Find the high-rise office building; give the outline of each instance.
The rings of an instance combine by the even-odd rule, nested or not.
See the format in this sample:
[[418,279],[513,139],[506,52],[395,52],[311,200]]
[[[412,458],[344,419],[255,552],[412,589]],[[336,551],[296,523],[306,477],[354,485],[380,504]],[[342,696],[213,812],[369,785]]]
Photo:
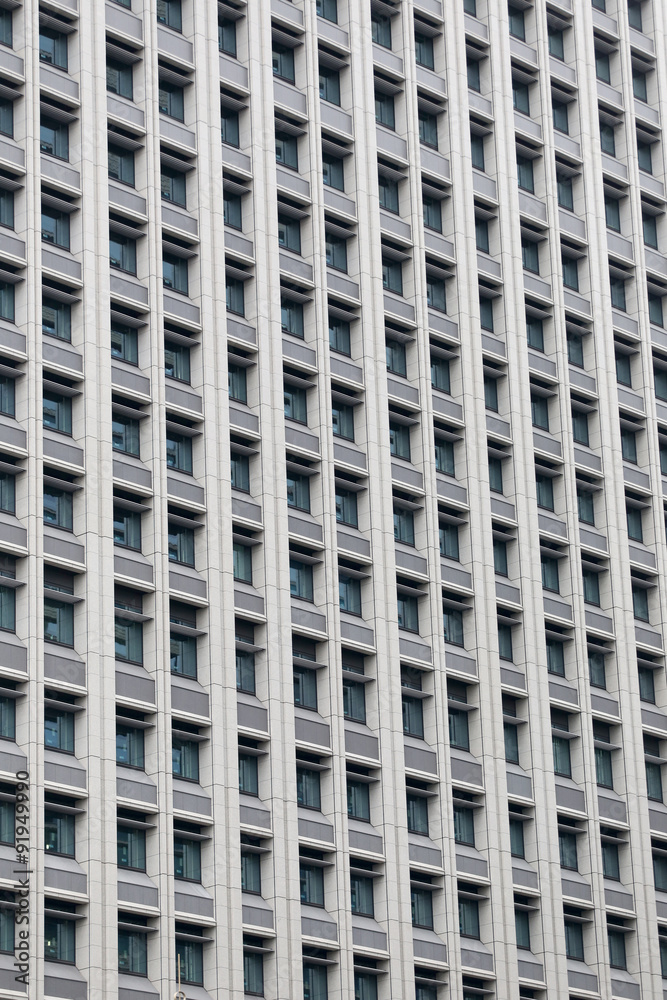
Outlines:
[[[170,1000],[179,986],[187,1000],[586,1000],[667,998],[667,819],[662,772],[667,761],[667,688],[664,660],[667,462],[667,231],[662,121],[667,121],[665,0],[391,0],[0,0],[0,1000]],[[28,895],[19,882],[28,845]]]

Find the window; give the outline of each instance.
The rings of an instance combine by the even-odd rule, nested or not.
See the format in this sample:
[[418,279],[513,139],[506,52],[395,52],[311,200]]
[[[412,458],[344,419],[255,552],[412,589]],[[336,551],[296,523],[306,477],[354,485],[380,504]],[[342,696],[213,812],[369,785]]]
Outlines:
[[352,441],[354,441],[354,407],[344,404],[337,404],[332,407],[332,429],[333,435]]
[[356,527],[358,526],[357,498],[356,492],[350,491],[337,486],[335,496],[336,518],[337,522],[350,525]]
[[72,493],[46,484],[43,491],[43,515],[44,523],[71,531],[73,523],[72,510]]
[[367,783],[359,781],[353,781],[348,778],[347,785],[347,801],[348,817],[364,821],[370,821],[370,804],[369,787]]
[[391,291],[399,295],[403,295],[402,266],[401,261],[388,259],[383,256],[382,263],[382,273],[383,289]]
[[489,456],[488,464],[489,472],[489,478],[490,490],[502,494],[504,487],[504,481],[502,459],[495,457]]
[[642,621],[649,622],[650,618],[648,600],[648,591],[642,587],[634,584],[632,588],[633,612],[635,618]]
[[615,130],[614,126],[600,123],[599,132],[600,130],[600,142],[602,152],[614,157],[616,156],[615,137]]
[[244,285],[242,280],[233,278],[226,276],[226,307],[228,311],[237,315],[244,316],[245,312],[244,295]]
[[510,625],[498,623],[498,636],[499,658],[512,662],[513,660],[513,645],[512,628]]
[[[231,193],[223,188],[223,216],[224,224],[241,231],[242,227],[242,199],[240,195]],[[185,195],[185,191],[183,191],[183,198]]]
[[415,927],[433,929],[432,890],[413,887],[411,890],[411,902],[412,924]]
[[138,457],[140,449],[140,436],[139,421],[119,414],[113,414],[112,419],[112,446],[113,450]]
[[15,703],[14,698],[3,696],[0,699],[0,738],[11,740],[15,739],[16,732],[15,717]]
[[557,173],[557,189],[558,203],[560,207],[573,211],[574,209],[573,187],[572,178],[561,173]]
[[627,311],[625,283],[625,280],[614,277],[610,275],[610,284],[611,302],[613,307],[622,311]]
[[116,723],[116,762],[125,766],[140,769],[144,769],[144,731],[125,724]]
[[166,451],[167,467],[169,468],[188,473],[192,473],[192,439],[184,435],[177,434],[171,431],[167,431]]
[[233,574],[234,580],[247,583],[252,585],[252,547],[235,542],[233,546]]
[[304,768],[297,767],[297,802],[299,806],[319,810],[321,806],[320,781],[320,776],[319,772]]
[[541,558],[541,565],[542,585],[544,589],[558,593],[559,591],[559,578],[558,559],[543,555]]
[[281,326],[282,332],[301,339],[304,339],[304,325],[303,304],[290,300],[283,296],[281,299]]
[[415,40],[416,60],[417,64],[431,70],[434,70],[434,57],[433,38],[415,31]]
[[469,89],[479,93],[481,89],[480,72],[480,65],[478,60],[468,59],[467,64],[467,80]]
[[109,259],[110,267],[124,271],[128,273],[136,275],[136,240],[128,236],[123,236],[116,233],[110,233],[109,242]]
[[291,596],[300,598],[309,601],[313,602],[313,575],[312,566],[295,559],[290,559],[290,592]]
[[4,9],[0,11],[0,43],[11,48],[13,43],[12,18],[12,13],[11,9]]
[[362,610],[361,585],[361,580],[339,573],[339,605],[341,610],[354,614],[360,615]]
[[627,969],[627,964],[625,940],[625,935],[623,931],[611,929],[608,925],[608,935],[609,958],[611,968],[623,969]]
[[[176,939],[176,953],[177,971],[180,967],[181,982],[203,985],[203,944],[190,940],[180,940]],[[201,933],[200,929],[187,924],[182,925],[177,922],[176,927],[177,934],[180,926],[189,935]]]
[[[15,591],[12,587],[4,586],[0,586],[0,629],[6,631],[14,632],[16,625],[15,621],[16,617],[15,612]],[[14,484],[12,478],[12,490]]]
[[640,699],[651,704],[656,704],[656,699],[655,684],[653,670],[646,667],[638,667]]
[[301,233],[300,220],[278,213],[278,241],[281,248],[288,249],[296,253],[301,253]]
[[146,867],[146,830],[123,826],[120,822],[117,827],[117,863],[119,867],[145,871]]
[[133,187],[135,183],[134,152],[109,143],[108,152],[108,173],[109,177],[116,180]]
[[631,354],[621,353],[618,348],[615,353],[615,368],[617,381],[621,384],[631,387],[632,383]]
[[447,475],[454,476],[455,472],[454,445],[451,440],[436,439],[435,444],[435,461],[436,471]]
[[508,576],[507,543],[499,539],[493,539],[493,551],[494,567],[495,573],[505,576]]
[[284,387],[284,414],[286,418],[302,423],[307,423],[307,397],[306,390],[302,388],[297,388],[286,384]]
[[222,143],[235,147],[239,147],[240,141],[239,118],[238,112],[223,106],[221,109],[221,139]]
[[337,0],[316,0],[316,11],[319,17],[320,16],[337,24]]
[[[15,383],[13,378],[8,375],[6,376],[0,375],[0,413],[11,416],[15,416]],[[44,404],[45,422],[45,426],[48,426],[47,419],[47,403]]]
[[15,487],[14,476],[8,472],[0,472],[0,510],[11,513],[15,513]]
[[568,104],[558,101],[552,99],[552,116],[554,129],[565,134],[569,134],[569,119]]
[[550,55],[562,61],[564,60],[564,32],[554,27],[548,26],[548,46]]
[[354,972],[354,1000],[377,1000],[378,993],[377,978],[374,972],[363,973],[361,972]]
[[481,171],[485,171],[485,161],[484,138],[483,136],[471,133],[470,141],[471,145],[471,152],[472,166]]
[[159,23],[178,31],[182,31],[182,21],[181,0],[157,0],[157,19]]
[[315,710],[317,710],[318,701],[317,698],[317,676],[315,671],[301,666],[293,666],[293,675],[294,704],[300,707]]
[[448,712],[448,721],[450,745],[457,748],[466,750],[470,749],[468,714],[464,709],[458,709],[454,708],[450,705]]
[[485,404],[486,408],[498,412],[499,407],[498,398],[498,384],[496,378],[486,375],[484,377],[484,388]]
[[309,476],[288,472],[286,481],[287,491],[287,502],[288,506],[298,509],[308,511],[310,510]]
[[517,154],[517,163],[518,185],[520,189],[534,193],[534,177],[533,160]]
[[409,832],[421,835],[428,836],[429,831],[428,816],[428,798],[408,793],[406,794],[407,810],[407,827]]
[[[182,207],[186,207],[186,178],[183,172],[161,165],[161,195],[162,199],[173,203]],[[228,221],[226,217],[227,196],[222,195],[224,199],[223,204],[225,211],[225,222]],[[240,197],[238,200],[240,205]]]
[[[125,929],[118,929],[118,971],[136,975],[147,976],[147,933],[142,930],[133,931]],[[127,915],[132,917],[132,922],[138,921],[134,915]]]
[[[48,429],[69,435],[72,433],[72,414],[71,397],[45,391],[43,395],[43,426]],[[2,404],[11,405],[11,412],[13,412],[13,381],[10,381],[11,393],[2,391],[2,387],[0,384],[0,398]],[[3,412],[7,412],[3,406]]]
[[493,299],[480,296],[479,303],[481,328],[488,331],[493,332],[494,330],[494,318]]
[[[373,917],[374,913],[373,882],[372,878],[351,874],[350,878],[351,898],[351,912],[355,914]],[[354,859],[352,859],[352,864],[354,864]]]
[[63,709],[53,708],[45,708],[44,715],[44,747],[72,754],[74,753],[74,715],[70,712]]
[[42,241],[64,249],[70,249],[70,229],[69,214],[52,208],[45,208],[42,205],[41,218],[41,235]]
[[524,829],[523,822],[510,816],[509,823],[510,839],[511,855],[514,857],[525,858],[525,848]]
[[648,101],[647,84],[647,78],[645,73],[633,69],[632,75],[633,91],[634,97],[645,103]]
[[396,214],[399,212],[399,194],[398,183],[395,179],[379,174],[378,177],[379,202],[381,208]]
[[571,761],[569,740],[564,737],[552,735],[552,742],[554,765],[554,774],[571,778]]
[[461,936],[479,939],[480,935],[479,912],[479,904],[477,900],[463,898],[459,897],[458,903],[460,931]]
[[9,190],[0,189],[0,225],[13,229],[14,227],[14,192]]
[[613,788],[613,773],[611,752],[607,749],[599,747],[595,747],[595,758],[596,776],[597,786],[608,788]]
[[611,83],[610,61],[608,53],[605,53],[595,50],[595,58],[596,78],[608,84]]
[[406,376],[407,372],[406,351],[404,343],[389,339],[386,339],[386,352],[387,370],[395,374]]
[[186,259],[165,252],[163,255],[163,282],[165,287],[184,295],[188,295],[188,263]]
[[323,870],[320,866],[309,865],[302,862],[300,864],[300,899],[302,903],[318,906],[324,906],[324,885]]
[[588,413],[572,409],[573,440],[577,443],[587,446],[589,445],[589,430]]
[[184,88],[176,84],[168,82],[160,79],[158,97],[158,106],[160,112],[181,122],[184,122]]
[[201,846],[199,841],[177,836],[175,830],[174,841],[174,876],[178,879],[201,882]]
[[[8,99],[0,99],[0,133],[13,137],[13,103]],[[46,152],[47,150],[41,150]]]
[[566,919],[564,922],[566,951],[566,958],[582,961],[584,960],[584,949],[582,924],[577,922],[569,921]]
[[606,671],[604,653],[589,650],[588,655],[589,679],[591,686],[606,689]]
[[530,115],[530,107],[529,86],[526,84],[513,79],[512,84],[513,104],[514,110],[522,113],[526,115]]
[[350,335],[350,326],[348,321],[335,317],[329,314],[329,340],[330,348],[349,357],[351,352]]
[[638,141],[637,142],[637,152],[639,169],[649,174],[652,174],[652,149],[651,144]]
[[319,95],[321,99],[337,106],[341,105],[340,86],[340,76],[339,71],[328,67],[320,66],[319,71]]
[[412,511],[394,506],[393,516],[394,524],[394,539],[412,546],[415,544],[414,527],[414,516]]
[[579,292],[578,260],[573,258],[562,255],[563,286],[570,289]]
[[439,527],[439,547],[441,556],[453,559],[458,561],[460,557],[459,552],[458,524],[441,523]]
[[620,880],[619,850],[617,843],[607,842],[602,841],[601,847],[604,877],[616,880]]
[[176,776],[187,780],[198,781],[199,777],[199,744],[195,742],[172,736],[172,773]]
[[328,995],[327,978],[327,967],[303,962],[303,994],[304,1000],[327,1000]]
[[344,192],[344,164],[342,159],[333,155],[323,154],[322,161],[322,172],[323,184]]
[[375,114],[376,122],[390,129],[395,130],[395,111],[394,98],[392,95],[380,92],[376,90],[375,95]]
[[238,758],[239,786],[240,791],[254,796],[258,795],[258,760],[256,756],[248,754],[239,753]]
[[259,894],[261,891],[261,860],[259,854],[243,849],[244,843],[242,839],[241,850],[241,883],[242,891]]
[[236,58],[237,52],[236,22],[228,18],[222,17],[218,17],[218,45],[219,51]]
[[474,819],[474,812],[472,809],[455,805],[453,809],[454,829],[454,836],[455,842],[472,846],[475,846]]
[[142,622],[123,618],[122,614],[115,617],[115,657],[120,660],[138,663],[143,663],[143,631]]
[[645,245],[658,250],[657,220],[655,216],[644,213],[642,215],[643,239]]
[[373,42],[388,49],[392,49],[392,39],[391,18],[383,14],[372,12],[371,17],[372,38]]
[[419,137],[422,144],[430,146],[436,149],[438,148],[438,119],[436,115],[420,110],[418,113]]
[[660,327],[663,327],[663,314],[662,299],[660,296],[649,294],[648,298],[649,318],[651,323]]
[[531,404],[532,422],[533,426],[549,432],[549,413],[548,398],[536,393],[531,393]]
[[74,857],[75,851],[75,816],[49,809],[47,802],[44,815],[44,848],[46,852],[65,856]]
[[446,304],[446,287],[444,279],[440,279],[427,275],[427,303],[428,307],[444,313],[447,311]]
[[508,7],[509,30],[510,34],[525,42],[525,19],[523,10],[512,6]]
[[165,376],[189,384],[191,375],[190,366],[190,348],[182,344],[176,344],[170,341],[166,341],[164,350],[165,364]]
[[622,456],[623,460],[636,464],[638,460],[637,451],[636,432],[625,428],[621,428],[621,436]]
[[522,242],[522,260],[523,268],[533,273],[540,274],[539,261],[539,248],[537,243],[530,240],[524,239]]
[[593,525],[595,524],[594,505],[594,495],[590,491],[578,486],[577,491],[578,518],[581,522]]
[[476,218],[475,223],[476,249],[488,253],[490,252],[488,221],[485,219]]
[[559,830],[558,834],[560,863],[561,867],[567,869],[575,871],[578,869],[577,838],[575,833],[563,830]]
[[296,137],[280,133],[276,133],[276,161],[281,164],[295,170],[298,169],[298,146]]
[[[76,951],[75,940],[75,931],[76,925],[73,919],[65,917],[45,916],[44,921],[44,960],[70,964],[74,964]],[[62,908],[63,904],[58,903],[58,909]],[[45,905],[49,905],[48,899]]]
[[515,918],[516,944],[518,949],[530,950],[531,946],[530,935],[530,925],[529,912],[515,908]]
[[249,492],[250,488],[249,475],[249,459],[247,455],[243,455],[232,451],[230,455],[230,462],[231,482],[232,488],[245,492]]
[[663,792],[661,766],[655,762],[645,761],[645,767],[648,798],[653,801],[663,802]]
[[325,257],[327,266],[341,271],[347,273],[348,264],[347,261],[347,241],[343,237],[339,237],[327,232],[325,238]]
[[138,337],[136,329],[112,321],[111,328],[111,354],[112,358],[136,365],[138,362]]
[[168,557],[170,561],[185,565],[194,566],[194,530],[185,526],[169,523],[168,528]]
[[111,59],[107,59],[106,70],[106,82],[107,90],[110,92],[131,100],[133,99],[133,76],[132,65],[130,64]]
[[400,424],[394,421],[389,421],[390,453],[393,457],[398,457],[410,462],[411,453],[410,434],[410,427],[403,424]]
[[424,737],[423,713],[423,704],[421,699],[410,697],[402,695],[402,703],[403,733],[421,739]]
[[42,301],[42,333],[47,336],[52,336],[67,342],[71,342],[71,306],[43,296]]
[[74,643],[73,628],[73,606],[45,596],[44,605],[44,637],[45,641],[73,647]]
[[44,26],[40,26],[39,33],[39,57],[40,61],[64,70],[68,69],[68,46],[66,33],[51,29]]
[[438,389],[447,393],[451,393],[450,370],[450,363],[448,359],[431,354],[430,365],[432,387]]
[[516,726],[507,722],[504,725],[504,735],[505,757],[506,761],[517,764],[519,763],[518,731]]
[[291,83],[295,83],[295,73],[294,50],[290,47],[283,46],[279,45],[274,42],[272,48],[272,67],[274,76]]

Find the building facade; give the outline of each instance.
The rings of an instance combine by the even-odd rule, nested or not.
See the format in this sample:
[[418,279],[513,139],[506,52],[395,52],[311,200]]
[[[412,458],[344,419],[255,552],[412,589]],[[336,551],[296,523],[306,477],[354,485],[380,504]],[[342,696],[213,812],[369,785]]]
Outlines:
[[667,819],[662,772],[667,756],[667,692],[664,661],[667,457],[667,234],[662,112],[667,116],[666,5],[653,0],[395,0],[0,0],[0,998],[172,999],[179,983],[186,1000],[348,1000],[571,1000],[667,997]]

